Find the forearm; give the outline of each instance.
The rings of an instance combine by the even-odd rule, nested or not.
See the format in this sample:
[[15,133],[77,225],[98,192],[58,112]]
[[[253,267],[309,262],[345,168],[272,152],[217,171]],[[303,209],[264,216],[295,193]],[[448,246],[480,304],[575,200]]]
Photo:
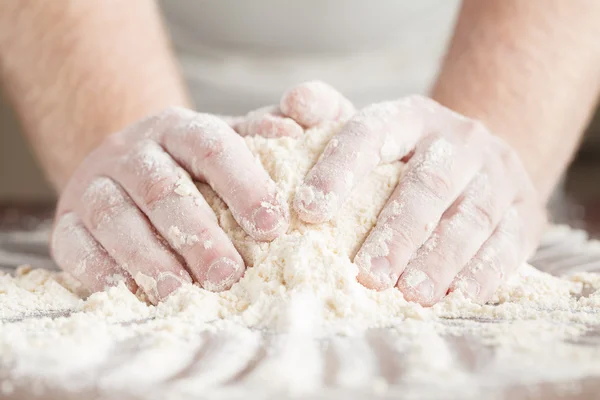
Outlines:
[[596,103],[600,87],[600,3],[593,0],[565,1],[560,0],[542,1],[524,1],[516,0],[494,1],[465,0],[451,45],[440,74],[432,92],[432,97],[447,106],[463,114],[483,121],[491,131],[502,137],[515,148],[543,198],[547,198],[569,162]]
[[141,117],[160,110],[169,105],[188,105],[187,97],[164,34],[154,1],[140,0],[131,1],[103,0],[82,1],[72,0],[48,1],[0,1],[0,74],[7,92],[22,122],[25,131],[48,177],[58,190],[64,186],[70,175],[88,153],[106,136],[123,128]]

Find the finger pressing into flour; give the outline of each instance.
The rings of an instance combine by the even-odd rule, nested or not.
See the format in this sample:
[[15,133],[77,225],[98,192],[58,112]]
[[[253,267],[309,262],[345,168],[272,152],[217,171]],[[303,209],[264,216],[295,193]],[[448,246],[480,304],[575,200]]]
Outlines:
[[289,214],[286,202],[278,197],[276,185],[247,147],[241,137],[219,118],[206,114],[200,114],[187,110],[176,110],[177,115],[173,124],[155,135],[156,139],[172,157],[198,180],[208,183],[229,207],[235,219],[248,234],[258,240],[272,240],[287,230]]
[[302,220],[312,223],[319,223],[331,219],[347,199],[355,186],[364,180],[370,171],[381,163],[399,160],[410,152],[423,134],[424,122],[419,113],[407,102],[389,102],[374,105],[366,108],[355,115],[328,143],[321,157],[307,175],[303,183],[297,190],[294,201],[294,207]]
[[[535,251],[547,220],[545,208],[530,180],[519,158],[514,152],[509,150],[501,152],[503,161],[507,167],[508,175],[513,179],[512,186],[517,189],[515,198],[513,203],[504,213],[501,221],[491,237],[484,243],[479,251],[460,272],[450,287],[451,292],[459,287],[467,296],[477,302],[485,302],[490,298],[501,282],[505,280],[514,270],[525,262]],[[506,145],[502,142],[495,142],[503,149],[507,149]],[[502,190],[495,193],[501,194]]]
[[50,244],[50,249],[54,260],[60,267],[78,280],[88,289],[93,292],[104,290],[108,287],[115,286],[122,281],[131,291],[135,292],[137,286],[129,273],[119,266],[115,261],[95,239],[85,227],[79,217],[74,212],[68,212],[58,217],[54,227]]
[[482,170],[474,178],[452,206],[447,210],[439,224],[431,235],[408,264],[397,284],[407,300],[414,301],[426,306],[433,305],[443,297],[455,276],[469,261],[493,232],[515,197],[516,189],[508,181],[508,177],[498,157],[490,157]]
[[522,224],[517,207],[510,207],[491,237],[486,241],[476,254],[457,276],[449,290],[461,290],[468,297],[474,301],[483,303],[489,299],[500,284],[526,260],[526,248],[522,234]]
[[208,290],[217,291],[227,289],[241,277],[244,269],[244,264],[240,256],[228,237],[219,226],[214,214],[187,173],[156,143],[150,140],[138,142],[113,170],[111,177],[119,183],[148,218],[160,235],[165,238],[173,250],[182,256],[185,261],[187,268],[195,280]]
[[544,209],[530,200],[536,197],[530,197],[528,201],[517,201],[508,209],[494,233],[478,252],[476,256],[463,268],[451,286],[450,290],[462,290],[465,295],[476,302],[483,303],[489,300],[500,284],[508,279],[515,270],[526,262],[529,257],[533,254],[542,232],[546,217]]
[[379,216],[376,225],[357,254],[355,261],[359,268],[358,280],[368,287],[376,289],[385,289],[395,285],[409,260],[433,232],[444,213],[462,192],[481,166],[481,158],[470,154],[468,140],[454,140],[450,137],[432,133],[419,143],[414,155],[407,164],[406,172]]
[[276,106],[269,106],[251,112],[241,121],[235,125],[234,129],[242,136],[261,136],[267,138],[271,138],[288,137],[297,138],[303,135],[304,131],[302,127],[294,120],[283,115]]
[[331,86],[321,81],[310,81],[298,85],[286,91],[281,99],[279,108],[284,115],[291,118],[301,125],[309,128],[328,121],[347,121],[355,111],[355,109],[351,102]]
[[160,237],[155,232],[144,215],[119,185],[109,178],[100,176],[89,183],[77,211],[86,227],[95,238],[120,266],[129,272],[138,285],[146,294],[151,302],[156,303],[165,298],[185,283],[191,283],[191,278],[183,266]]

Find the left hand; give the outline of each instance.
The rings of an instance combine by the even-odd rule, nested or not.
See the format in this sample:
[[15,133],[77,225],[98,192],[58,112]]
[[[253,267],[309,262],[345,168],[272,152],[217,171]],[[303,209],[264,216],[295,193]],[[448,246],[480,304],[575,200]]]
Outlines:
[[[376,225],[354,259],[360,270],[358,280],[369,288],[381,290],[396,286],[402,291],[406,299],[426,305],[433,305],[449,292],[458,288],[474,301],[485,302],[505,278],[526,260],[535,250],[545,222],[544,207],[516,152],[500,138],[492,134],[480,123],[460,115],[427,98],[415,96],[395,101],[372,105],[354,115],[330,142],[296,194],[294,208],[302,220],[312,223],[324,222],[334,217],[353,189],[379,164],[407,160],[406,171],[379,217]],[[341,172],[351,172],[356,179],[346,180]],[[305,110],[319,110],[305,102]]]

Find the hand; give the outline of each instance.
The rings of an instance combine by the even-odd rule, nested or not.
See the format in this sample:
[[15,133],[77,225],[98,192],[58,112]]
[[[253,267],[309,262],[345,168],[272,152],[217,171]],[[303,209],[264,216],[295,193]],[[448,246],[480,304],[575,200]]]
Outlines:
[[[278,199],[274,183],[232,128],[242,135],[260,135],[270,137],[302,135],[303,129],[290,115],[308,127],[322,120],[347,116],[354,111],[350,103],[327,85],[311,82],[294,87],[282,97],[281,106],[261,109],[241,118],[225,117],[221,118],[184,109],[173,108],[135,124],[124,131],[113,135],[88,156],[70,180],[59,201],[50,248],[57,264],[73,275],[92,291],[98,291],[122,281],[133,291],[140,287],[153,303],[160,301],[185,283],[195,281],[208,290],[218,291],[227,289],[243,275],[243,261],[227,236],[219,227],[214,214],[195,186],[193,180],[208,182],[230,208],[236,220],[247,233],[257,240],[271,240],[287,230],[288,223],[287,205]],[[306,109],[306,104],[318,107],[314,109]]]
[[[482,124],[462,116],[427,98],[415,96],[396,101],[372,105],[356,114],[329,143],[322,156],[297,191],[293,206],[303,221],[317,224],[331,219],[349,196],[351,191],[376,165],[401,160],[407,161],[405,173],[379,217],[377,223],[356,256],[355,261],[359,268],[358,280],[369,288],[380,290],[395,286],[401,290],[407,300],[431,306],[450,291],[461,288],[468,297],[478,302],[485,302],[505,278],[528,258],[535,249],[545,220],[544,209],[530,180],[516,153],[498,137],[491,134]],[[344,179],[340,171],[352,173],[353,180]]]
[[198,281],[205,289],[216,291],[227,289],[242,276],[244,268],[243,261],[227,236],[219,227],[214,214],[197,189],[191,178],[208,183],[228,205],[237,221],[249,235],[258,240],[271,240],[286,230],[288,218],[287,205],[279,201],[274,183],[254,158],[241,139],[225,122],[214,116],[174,108],[135,124],[124,131],[110,137],[86,158],[68,184],[59,201],[52,242],[52,251],[56,262],[91,290],[100,290],[123,279],[133,291],[138,285],[155,304],[186,282]]

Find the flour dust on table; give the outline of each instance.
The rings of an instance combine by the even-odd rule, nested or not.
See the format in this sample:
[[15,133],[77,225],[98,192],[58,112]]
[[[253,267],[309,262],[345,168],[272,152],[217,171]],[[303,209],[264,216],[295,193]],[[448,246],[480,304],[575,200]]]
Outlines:
[[[476,396],[478,392],[522,382],[567,381],[600,374],[600,348],[582,345],[600,323],[600,276],[584,273],[565,278],[552,277],[525,264],[484,306],[470,302],[457,290],[430,309],[405,301],[397,289],[374,292],[357,283],[358,268],[351,262],[400,178],[404,166],[397,162],[378,166],[353,193],[333,220],[320,224],[305,224],[291,212],[288,232],[270,243],[256,242],[241,229],[226,206],[206,184],[197,185],[248,266],[243,278],[229,290],[216,294],[189,284],[156,306],[145,303],[143,294],[131,294],[123,284],[86,296],[72,279],[61,273],[22,267],[14,275],[0,274],[0,394],[17,398],[28,391],[59,394],[58,399],[92,392],[98,399],[109,396],[186,399],[199,395],[232,398],[247,396],[250,389],[257,399],[276,393],[301,396],[316,393],[325,396],[350,387],[354,396],[388,395],[400,390],[405,397],[423,398],[446,393]],[[290,206],[296,190],[340,125],[328,124],[307,131],[301,139],[248,137],[244,142],[278,185],[279,192]],[[201,240],[173,225],[170,231],[184,242]],[[176,193],[183,197],[193,192],[177,186]],[[349,183],[356,177],[344,176]]]

